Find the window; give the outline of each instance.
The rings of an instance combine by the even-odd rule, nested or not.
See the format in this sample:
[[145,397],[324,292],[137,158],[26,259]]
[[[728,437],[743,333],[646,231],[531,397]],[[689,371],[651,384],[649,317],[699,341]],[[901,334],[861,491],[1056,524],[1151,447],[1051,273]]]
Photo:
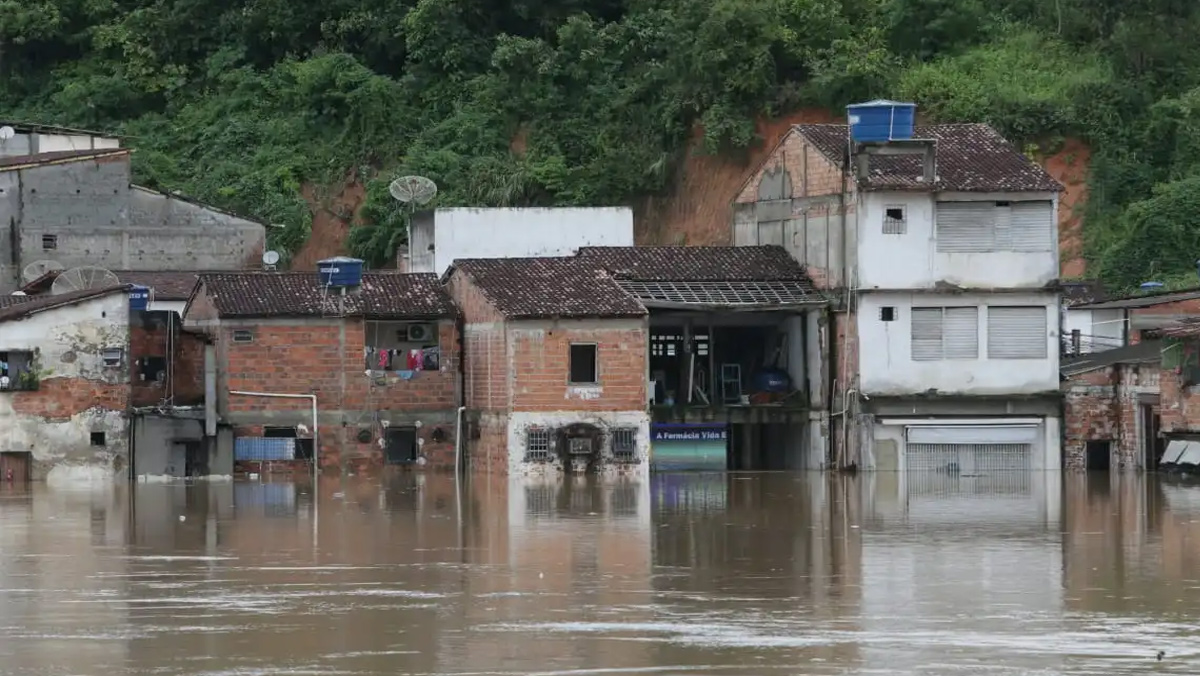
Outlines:
[[114,368],[119,367],[123,364],[124,356],[124,349],[119,347],[111,347],[102,349],[102,356],[105,368]]
[[896,205],[885,207],[885,213],[882,232],[885,234],[902,235],[906,233],[906,226],[905,207]]
[[597,344],[571,344],[569,350],[569,383],[574,384],[596,384],[598,380],[597,355]]
[[614,458],[618,460],[623,460],[627,461],[636,459],[636,440],[637,430],[633,428],[619,428],[612,430],[611,436],[611,451]]
[[936,227],[937,251],[945,253],[1020,252],[1050,252],[1054,250],[1057,234],[1052,202],[1044,200],[1016,202],[941,202],[936,205]]
[[888,322],[895,321],[896,315],[896,308],[891,306],[885,306],[880,308],[880,317],[881,321]]
[[165,380],[166,376],[167,362],[165,357],[158,356],[142,357],[137,363],[140,368],[140,380],[150,382],[161,382]]
[[546,461],[552,458],[551,447],[552,432],[548,429],[531,427],[527,429],[526,436],[527,447],[526,448],[526,461]]
[[42,235],[42,245],[43,251],[57,250],[57,235],[48,234],[46,235]]
[[978,307],[928,308],[914,307],[912,311],[911,340],[911,358],[915,361],[966,360],[978,358]]
[[989,307],[988,312],[988,358],[993,359],[1044,359],[1048,357],[1047,320],[1048,311],[1046,307],[1035,306],[1031,307]]
[[39,376],[35,367],[34,352],[22,350],[11,350],[9,351],[0,351],[0,389],[7,390],[21,390],[28,391],[37,390],[39,386]]
[[254,335],[252,331],[247,329],[238,329],[233,331],[232,336],[233,343],[248,343],[253,342]]
[[91,432],[90,437],[90,442],[92,446],[106,446],[106,436],[105,432],[99,431],[101,432]]

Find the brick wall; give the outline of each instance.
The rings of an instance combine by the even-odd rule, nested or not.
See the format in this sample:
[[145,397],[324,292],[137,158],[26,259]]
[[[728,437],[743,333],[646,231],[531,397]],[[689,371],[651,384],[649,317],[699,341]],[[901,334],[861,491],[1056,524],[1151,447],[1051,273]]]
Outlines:
[[463,368],[465,372],[465,406],[472,410],[500,411],[506,409],[509,400],[508,361],[504,319],[486,300],[476,287],[460,273],[456,272],[450,279],[448,290],[462,313],[464,323]]
[[[198,405],[204,403],[204,337],[182,331],[182,321],[177,315],[169,322],[164,312],[149,316],[136,312],[131,314],[130,338],[131,400],[133,406],[150,406],[159,404],[170,396],[174,405]],[[143,360],[154,357],[168,360],[165,380],[142,379]]]
[[[334,319],[284,319],[224,321],[208,328],[215,339],[218,365],[220,412],[224,420],[235,424],[235,436],[256,435],[252,426],[311,424],[311,404],[304,399],[282,399],[228,394],[239,391],[316,395],[321,421],[319,440],[321,467],[353,471],[381,465],[384,452],[377,441],[384,432],[379,420],[387,420],[394,426],[422,423],[417,435],[427,442],[420,448],[429,468],[452,464],[459,379],[459,337],[453,318],[436,322],[441,350],[440,370],[414,372],[409,379],[402,378],[395,370],[367,372],[365,360],[365,323],[361,318]],[[201,290],[188,313],[189,321],[204,319],[209,303]],[[251,342],[233,342],[233,332],[249,330],[253,335]],[[371,440],[365,444],[357,440],[360,430],[370,430]],[[445,435],[442,442],[432,442],[435,429]]]
[[[648,338],[645,323],[639,320],[616,319],[557,323],[514,321],[509,324],[513,377],[512,411],[624,411],[643,410],[647,407],[646,356]],[[569,350],[572,343],[588,343],[597,345],[598,383],[595,387],[569,385]]]
[[841,190],[842,175],[840,170],[796,131],[791,131],[757,170],[743,188],[736,199],[735,203],[751,203],[757,201],[759,184],[764,174],[780,166],[785,168],[791,180],[793,197],[832,195],[838,194]]
[[1115,469],[1139,467],[1142,463],[1141,455],[1143,451],[1139,421],[1139,394],[1153,389],[1158,379],[1150,376],[1157,375],[1158,365],[1119,364],[1071,376],[1064,384],[1064,435],[1063,456],[1066,469],[1081,470],[1086,468],[1086,450],[1088,441],[1111,441],[1110,468]]

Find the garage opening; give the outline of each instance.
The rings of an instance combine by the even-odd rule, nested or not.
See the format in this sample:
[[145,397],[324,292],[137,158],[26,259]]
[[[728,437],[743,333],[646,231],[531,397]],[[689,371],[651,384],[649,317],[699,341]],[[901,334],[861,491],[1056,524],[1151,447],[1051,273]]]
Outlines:
[[1004,426],[912,426],[907,428],[906,467],[909,471],[946,473],[962,476],[980,476],[1002,472],[1028,471],[1034,469],[1033,456],[1039,428],[1035,425],[1008,425]]

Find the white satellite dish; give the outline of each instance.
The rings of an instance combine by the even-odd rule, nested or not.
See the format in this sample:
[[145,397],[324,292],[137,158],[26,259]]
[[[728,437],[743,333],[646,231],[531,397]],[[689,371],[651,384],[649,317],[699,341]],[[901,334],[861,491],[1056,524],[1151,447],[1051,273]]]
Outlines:
[[15,296],[24,296],[28,295],[24,292],[18,290],[11,293],[10,295]]
[[55,271],[61,272],[67,268],[56,261],[43,259],[35,261],[25,266],[22,272],[22,280],[24,284],[28,284],[43,277],[48,273]]
[[389,191],[393,198],[402,203],[414,205],[425,205],[437,195],[437,186],[431,179],[421,176],[403,176],[392,181],[389,185]]
[[267,250],[262,256],[262,261],[264,266],[271,267],[277,265],[281,258],[279,252],[272,250]]
[[120,284],[119,278],[112,272],[104,268],[89,266],[82,266],[64,271],[52,282],[51,293],[56,295],[66,293],[91,289],[96,289],[112,287]]
[[0,142],[9,140],[14,137],[16,133],[14,128],[10,126],[2,126],[0,129]]

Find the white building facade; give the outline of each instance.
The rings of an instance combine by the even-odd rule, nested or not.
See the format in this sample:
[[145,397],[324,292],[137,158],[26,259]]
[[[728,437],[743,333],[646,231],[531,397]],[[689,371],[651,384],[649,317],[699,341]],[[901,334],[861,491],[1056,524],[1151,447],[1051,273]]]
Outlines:
[[860,419],[870,432],[863,433],[860,461],[867,468],[936,470],[975,473],[1005,469],[1057,469],[1060,465],[1060,417],[1052,406],[1036,406],[1040,398],[1050,402],[1059,389],[1059,313],[1056,192],[975,193],[898,192],[860,191],[855,326],[858,336]]
[[[733,235],[736,246],[781,243],[834,303],[823,329],[821,355],[833,405],[813,414],[828,422],[828,445],[822,457],[810,457],[807,466],[892,470],[927,469],[966,473],[991,469],[1057,469],[1061,466],[1059,368],[1061,332],[1057,214],[1061,185],[986,124],[955,124],[908,127],[872,140],[854,137],[846,125],[806,124],[794,126],[741,188],[733,203]],[[900,119],[883,115],[884,125]]]

